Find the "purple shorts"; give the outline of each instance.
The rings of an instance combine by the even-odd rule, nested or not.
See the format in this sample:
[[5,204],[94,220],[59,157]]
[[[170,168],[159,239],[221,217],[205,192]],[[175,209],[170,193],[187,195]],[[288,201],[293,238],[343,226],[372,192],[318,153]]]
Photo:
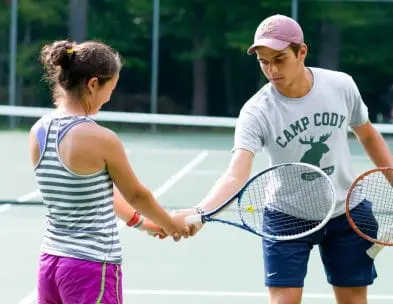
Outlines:
[[60,257],[47,254],[42,254],[40,258],[40,262],[38,278],[38,303],[43,304],[90,304],[94,303],[103,304],[123,304],[122,291],[122,274],[121,265],[96,262],[64,257]]

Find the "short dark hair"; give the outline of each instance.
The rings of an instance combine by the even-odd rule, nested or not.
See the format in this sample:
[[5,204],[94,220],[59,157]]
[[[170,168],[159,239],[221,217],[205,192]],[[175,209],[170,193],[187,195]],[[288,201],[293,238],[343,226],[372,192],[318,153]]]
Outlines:
[[288,47],[293,51],[296,56],[298,56],[300,48],[301,48],[301,44],[294,43],[290,43],[290,45]]
[[93,77],[97,77],[99,85],[103,85],[109,80],[119,73],[121,68],[121,59],[119,53],[107,45],[98,41],[88,41],[78,44],[70,40],[64,40],[62,41],[56,41],[43,47],[40,54],[40,60],[44,67],[45,74],[45,78],[50,84],[54,93],[54,98],[56,99],[59,87],[78,98],[82,98],[85,92],[87,81]]

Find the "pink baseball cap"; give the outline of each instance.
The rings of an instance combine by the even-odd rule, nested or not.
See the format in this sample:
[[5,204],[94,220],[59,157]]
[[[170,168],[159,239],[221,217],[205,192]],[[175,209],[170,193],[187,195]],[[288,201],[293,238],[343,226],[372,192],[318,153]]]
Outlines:
[[256,48],[261,46],[265,46],[272,49],[277,50],[282,50],[289,46],[290,43],[302,44],[304,40],[303,36],[303,32],[299,24],[293,19],[289,17],[282,15],[273,15],[263,20],[258,27],[255,33],[254,38],[254,42],[249,48],[247,52],[250,55],[254,53]]

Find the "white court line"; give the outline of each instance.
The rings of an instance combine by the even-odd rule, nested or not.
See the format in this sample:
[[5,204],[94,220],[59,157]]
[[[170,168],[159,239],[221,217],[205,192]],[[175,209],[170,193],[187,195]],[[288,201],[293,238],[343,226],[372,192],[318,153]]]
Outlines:
[[11,207],[11,205],[9,204],[3,204],[5,205],[1,205],[0,208],[0,213],[4,212],[10,209]]
[[205,150],[203,151],[202,151],[184,167],[171,177],[160,187],[153,192],[156,198],[157,197],[161,196],[163,194],[168,190],[176,183],[186,175],[195,167],[200,163],[208,156],[209,152]]
[[[244,292],[222,291],[215,291],[193,290],[124,290],[124,295],[137,295],[170,296],[188,296],[211,297],[230,297],[253,298],[267,298],[269,293],[263,292]],[[334,294],[314,293],[305,293],[302,298],[311,299],[334,299]],[[393,295],[379,295],[376,294],[372,295],[368,295],[368,300],[393,300]]]
[[[200,149],[193,149],[181,148],[177,149],[167,148],[162,149],[148,148],[144,147],[146,148],[138,149],[133,149],[125,148],[127,154],[132,154],[136,153],[141,154],[168,154],[172,155],[185,154],[193,154],[203,151]],[[228,150],[222,149],[223,150],[217,149],[211,149],[213,150],[208,149],[208,151],[210,155],[221,154],[231,155],[231,152],[229,148]]]
[[40,191],[38,190],[36,190],[32,192],[22,196],[17,199],[17,202],[25,202],[30,200],[40,195]]
[[[194,158],[181,169],[168,179],[165,183],[155,190],[153,191],[153,195],[157,198],[164,194],[166,192],[172,187],[181,179],[185,176],[195,167],[205,159],[208,155],[208,151],[202,151]],[[33,290],[17,304],[30,304],[34,302],[37,296],[36,290]],[[118,223],[119,230],[123,228],[126,224],[122,221],[119,220]]]
[[[25,195],[21,196],[15,200],[18,202],[25,202],[30,200],[36,197],[40,194],[39,190],[36,190],[32,192]],[[11,208],[11,204],[6,204],[1,206],[0,207],[0,213],[4,212],[10,209]]]

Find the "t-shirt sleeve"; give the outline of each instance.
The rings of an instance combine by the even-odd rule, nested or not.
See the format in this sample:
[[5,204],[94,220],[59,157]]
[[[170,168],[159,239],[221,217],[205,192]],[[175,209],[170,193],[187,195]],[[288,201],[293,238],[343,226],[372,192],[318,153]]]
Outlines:
[[264,141],[263,138],[263,133],[260,122],[254,113],[249,110],[241,110],[240,114],[236,123],[235,133],[234,138],[234,146],[232,151],[239,149],[243,149],[247,150],[251,152],[255,155],[258,151],[262,149]]
[[368,111],[368,109],[363,100],[360,93],[358,88],[351,76],[350,81],[349,89],[350,113],[350,119],[349,124],[352,128],[353,127],[359,126],[365,123],[369,120]]

